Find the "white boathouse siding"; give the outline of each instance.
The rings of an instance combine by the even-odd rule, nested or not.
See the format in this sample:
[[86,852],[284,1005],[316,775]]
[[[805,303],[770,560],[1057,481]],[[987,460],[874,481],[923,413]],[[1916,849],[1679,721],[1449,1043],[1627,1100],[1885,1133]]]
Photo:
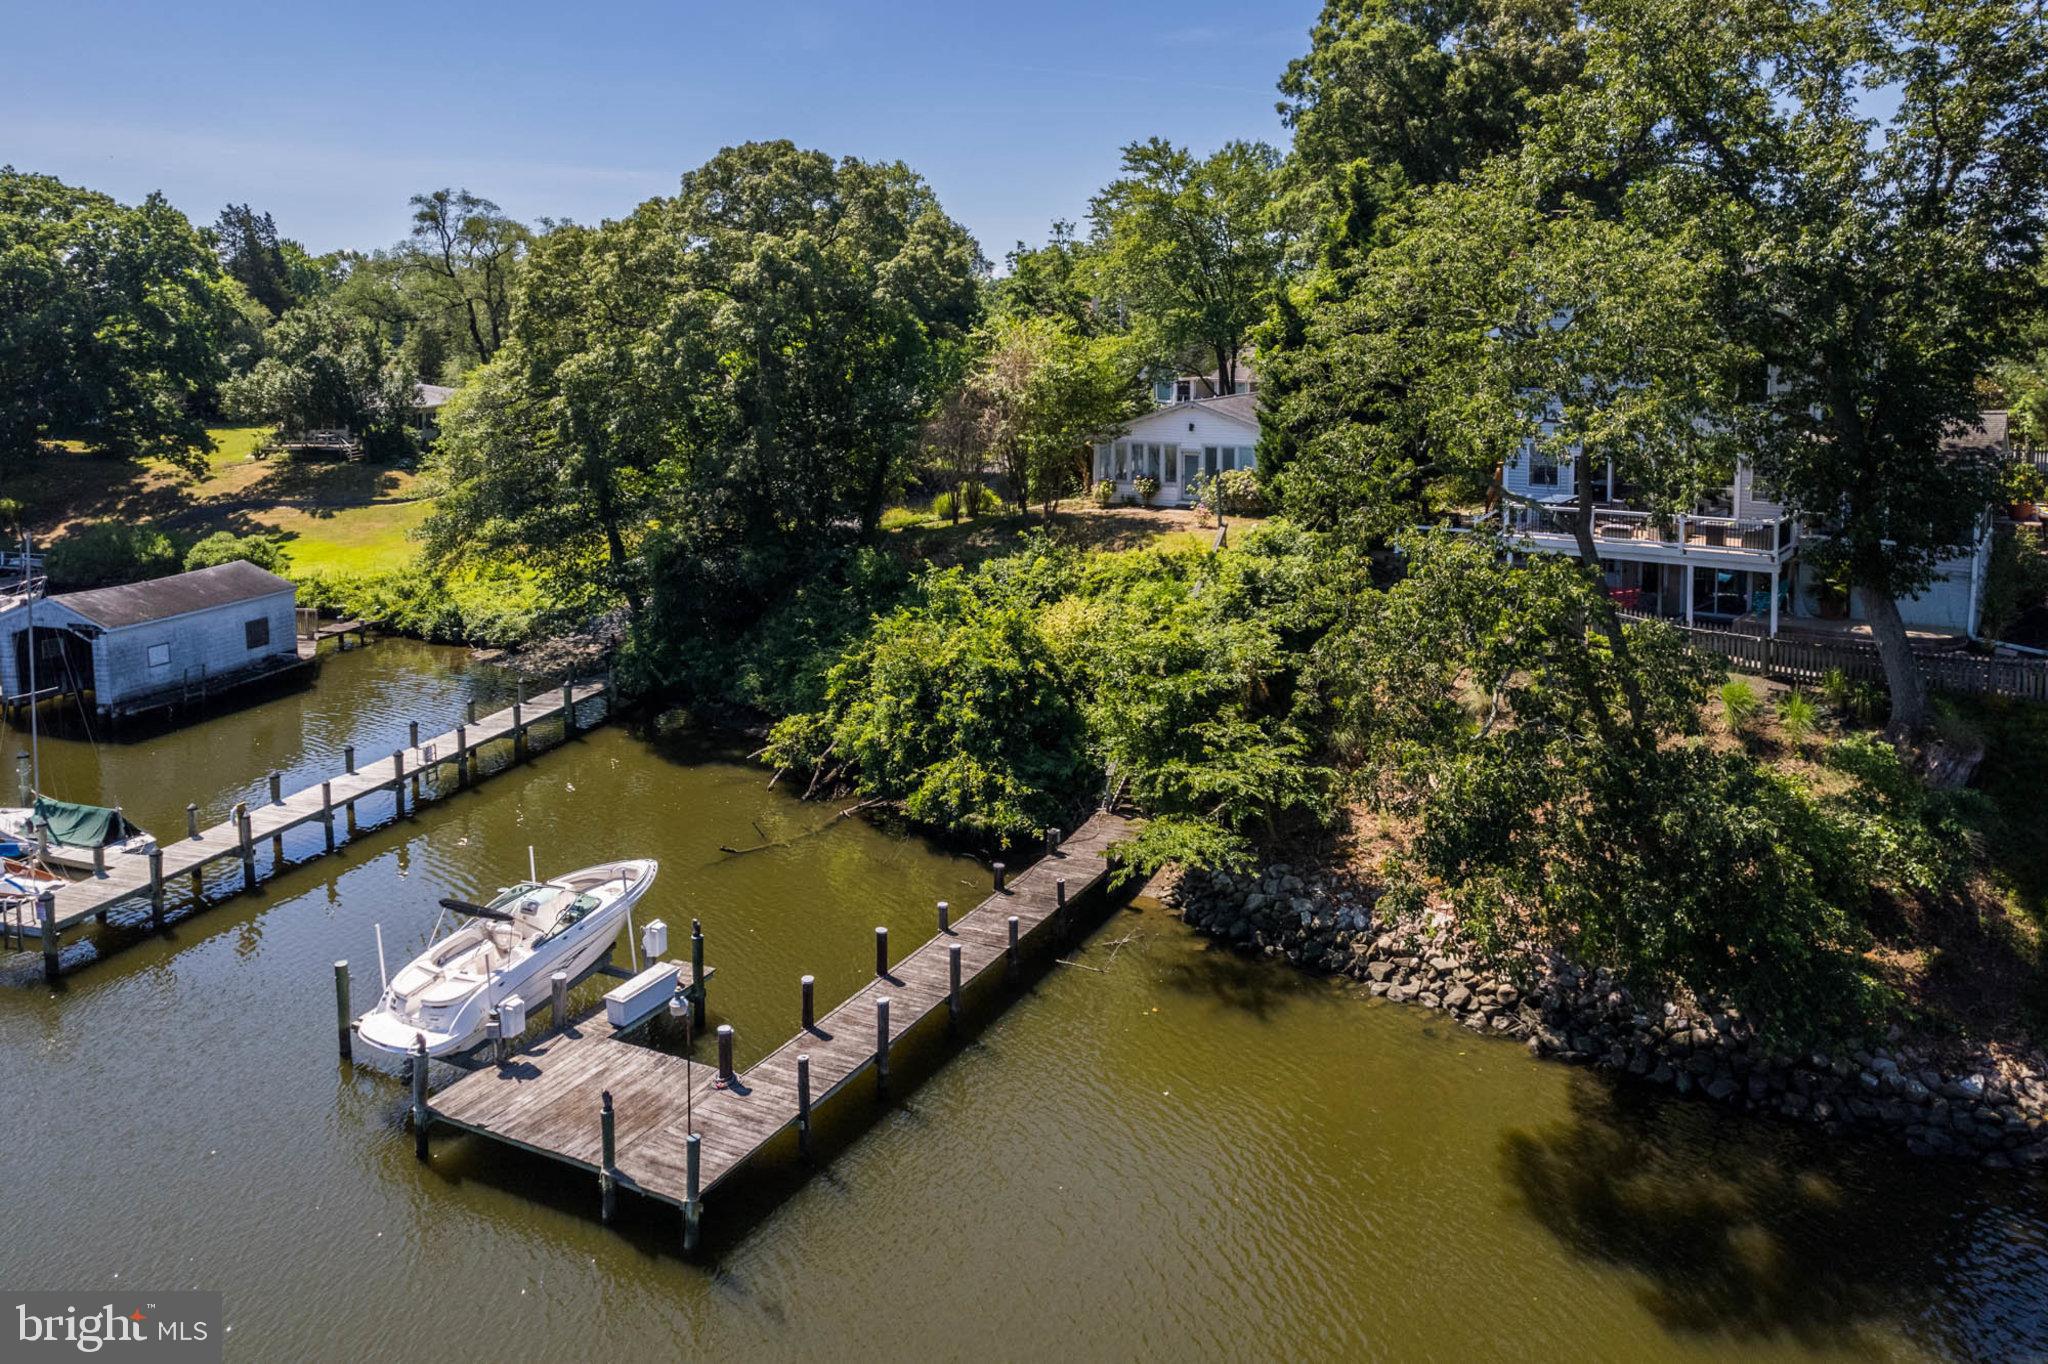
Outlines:
[[[34,622],[40,631],[61,630],[82,640],[91,653],[93,706],[102,713],[127,709],[142,701],[204,684],[210,688],[296,657],[295,590],[290,582],[242,561],[146,583],[55,596],[33,603]],[[0,619],[0,681],[9,695],[27,691],[26,669],[18,667],[16,637],[26,631],[29,611],[23,608]],[[61,679],[40,675],[45,664],[38,660],[38,685],[49,686]]]

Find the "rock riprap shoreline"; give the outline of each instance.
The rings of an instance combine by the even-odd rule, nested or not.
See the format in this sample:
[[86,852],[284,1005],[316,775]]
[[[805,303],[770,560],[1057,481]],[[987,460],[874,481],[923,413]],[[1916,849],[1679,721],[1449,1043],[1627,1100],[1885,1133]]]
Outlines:
[[1939,1046],[1908,1039],[1895,1027],[1885,1044],[1786,1050],[1771,1047],[1738,1008],[1638,999],[1604,970],[1587,970],[1550,951],[1527,947],[1481,962],[1446,916],[1427,911],[1399,916],[1383,915],[1368,896],[1331,877],[1276,863],[1254,873],[1196,873],[1182,877],[1169,893],[1172,905],[1187,924],[1238,949],[1287,960],[1307,970],[1351,976],[1380,998],[1443,1012],[1472,1031],[1520,1040],[1537,1056],[1586,1064],[1743,1110],[1817,1126],[1829,1132],[1869,1131],[1893,1133],[1916,1153],[1973,1159],[1995,1169],[2048,1163],[2048,1068],[2039,1057],[2008,1048]]

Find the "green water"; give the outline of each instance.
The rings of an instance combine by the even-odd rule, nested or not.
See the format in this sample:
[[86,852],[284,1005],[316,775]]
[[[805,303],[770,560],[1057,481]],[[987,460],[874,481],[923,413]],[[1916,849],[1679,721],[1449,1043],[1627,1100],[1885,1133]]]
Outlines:
[[[2048,1202],[2033,1181],[1930,1166],[1880,1148],[1829,1148],[1804,1134],[1607,1084],[1339,986],[1211,950],[1156,907],[1121,908],[961,1043],[913,1038],[898,1101],[835,1100],[814,1171],[782,1151],[710,1201],[703,1261],[682,1259],[675,1210],[624,1198],[617,1223],[600,1224],[594,1180],[469,1139],[438,1135],[429,1164],[414,1161],[396,1075],[336,1063],[330,962],[354,962],[359,1008],[375,987],[372,924],[382,923],[394,959],[418,950],[442,894],[475,896],[520,875],[531,843],[545,872],[624,855],[659,857],[663,870],[642,914],[705,923],[715,1019],[736,1026],[742,1065],[788,1036],[801,972],[817,974],[821,1008],[852,991],[871,962],[874,924],[905,946],[926,937],[932,900],[974,901],[986,877],[975,863],[849,819],[765,853],[720,854],[819,827],[831,810],[790,801],[727,747],[620,726],[603,729],[188,921],[161,940],[118,925],[72,949],[80,968],[52,990],[31,956],[0,963],[0,1140],[7,1154],[0,1282],[21,1288],[223,1290],[235,1359],[931,1358],[1282,1359],[2037,1357],[2048,1351]],[[506,682],[453,652],[389,641],[328,660],[315,686],[177,729],[100,742],[69,728],[43,742],[45,786],[176,834],[188,799],[213,820],[279,767],[293,786],[334,765],[342,743],[388,753],[415,717],[432,731]]]

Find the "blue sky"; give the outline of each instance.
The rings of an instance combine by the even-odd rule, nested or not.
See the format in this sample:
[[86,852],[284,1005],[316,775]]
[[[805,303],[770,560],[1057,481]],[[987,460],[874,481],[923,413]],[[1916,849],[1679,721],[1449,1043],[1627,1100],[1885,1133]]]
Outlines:
[[822,5],[743,0],[712,4],[401,6],[208,3],[105,4],[95,0],[0,1],[0,160],[130,199],[159,188],[197,223],[210,223],[223,203],[248,201],[313,250],[388,245],[406,233],[408,194],[448,184],[491,197],[516,217],[597,221],[674,188],[678,175],[730,142],[782,137],[836,154],[906,161],[924,175],[997,263],[1017,238],[1039,241],[1053,217],[1081,218],[1090,194],[1113,175],[1120,145],[1156,133],[1205,151],[1235,136],[1284,143],[1273,85],[1288,60],[1306,49],[1315,0],[1246,4],[1040,0],[1027,6],[930,3]]

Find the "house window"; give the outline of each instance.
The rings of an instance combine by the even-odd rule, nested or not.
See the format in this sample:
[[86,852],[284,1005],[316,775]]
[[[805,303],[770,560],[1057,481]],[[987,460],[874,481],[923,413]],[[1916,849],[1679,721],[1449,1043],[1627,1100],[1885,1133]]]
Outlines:
[[1126,468],[1127,446],[1123,443],[1117,443],[1114,448],[1114,478],[1121,479],[1126,476]]
[[1176,401],[1181,402],[1191,401],[1192,389],[1191,380],[1178,380],[1175,387]]
[[245,635],[246,647],[252,650],[268,646],[270,642],[270,621],[266,616],[248,620],[245,624]]
[[147,666],[154,668],[164,667],[168,665],[170,657],[170,648],[168,642],[149,645],[147,649]]
[[1162,378],[1155,383],[1155,395],[1158,402],[1163,403],[1171,401],[1174,393],[1172,381]]
[[1225,470],[1234,470],[1237,466],[1238,449],[1234,447],[1222,447],[1220,451],[1220,469]]
[[1529,483],[1533,486],[1543,486],[1556,487],[1559,482],[1559,464],[1555,456],[1542,449],[1533,449],[1530,454]]

